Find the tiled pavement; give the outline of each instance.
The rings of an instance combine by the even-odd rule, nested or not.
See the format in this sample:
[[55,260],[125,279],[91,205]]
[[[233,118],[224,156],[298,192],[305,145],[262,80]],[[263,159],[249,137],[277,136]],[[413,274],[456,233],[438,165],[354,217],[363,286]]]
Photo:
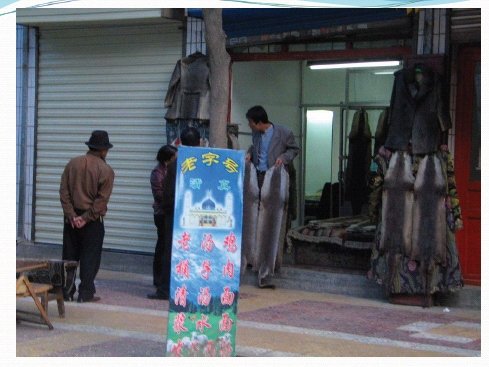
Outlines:
[[[266,290],[244,285],[241,290],[238,306],[237,352],[238,356],[310,356],[329,357],[388,356],[401,357],[434,356],[451,357],[458,356],[477,357],[481,355],[481,314],[479,310],[436,307],[426,309],[410,306],[393,305],[381,300],[373,300],[321,293],[315,293],[286,289]],[[55,302],[50,303],[49,314],[55,329],[50,331],[47,327],[21,322],[16,329],[16,356],[63,356],[136,357],[163,356],[165,347],[168,301],[147,300],[146,295],[152,291],[151,276],[102,270],[97,279],[97,295],[103,299],[97,303],[66,303],[66,319],[58,318]],[[27,310],[33,310],[33,303],[27,299],[17,300],[17,308]]]

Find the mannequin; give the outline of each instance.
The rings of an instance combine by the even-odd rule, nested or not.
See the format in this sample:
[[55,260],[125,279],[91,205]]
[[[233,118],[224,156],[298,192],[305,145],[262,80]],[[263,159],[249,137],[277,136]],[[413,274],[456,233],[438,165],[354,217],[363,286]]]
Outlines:
[[[396,299],[409,299],[408,303],[430,306],[433,293],[453,291],[463,286],[454,232],[461,225],[461,220],[453,169],[453,160],[446,147],[446,137],[451,124],[442,96],[441,77],[424,65],[418,64],[413,68],[407,68],[396,72],[390,108],[389,127],[385,146],[381,147],[375,159],[378,166],[377,176],[372,180],[370,211],[378,225],[374,247],[372,251],[370,276],[382,284],[391,301],[397,304]],[[456,217],[457,226],[451,226],[448,219],[451,215]],[[418,303],[412,301],[418,296]]]

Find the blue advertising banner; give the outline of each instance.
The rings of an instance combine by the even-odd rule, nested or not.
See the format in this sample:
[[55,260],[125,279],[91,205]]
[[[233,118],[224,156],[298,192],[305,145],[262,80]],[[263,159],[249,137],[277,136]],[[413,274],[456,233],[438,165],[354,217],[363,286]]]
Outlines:
[[235,342],[240,273],[242,230],[244,162],[244,152],[235,150],[181,146],[178,151],[175,208],[172,247],[172,257],[167,342],[167,356],[235,356]]

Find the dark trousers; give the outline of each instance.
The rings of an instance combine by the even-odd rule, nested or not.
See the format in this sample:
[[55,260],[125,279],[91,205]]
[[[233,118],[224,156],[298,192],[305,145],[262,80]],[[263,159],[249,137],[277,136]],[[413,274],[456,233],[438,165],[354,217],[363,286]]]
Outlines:
[[162,283],[162,275],[163,261],[164,239],[165,241],[164,235],[165,231],[164,230],[164,214],[159,214],[154,216],[154,223],[157,229],[157,241],[155,247],[154,257],[153,262],[153,282],[154,286],[159,287]]
[[157,291],[168,295],[170,288],[171,266],[172,247],[173,229],[173,222],[174,218],[173,213],[164,216],[164,232],[163,239],[164,237],[161,260],[162,258],[161,277],[161,284],[157,288],[159,289]]
[[[63,247],[62,256],[63,260],[73,260],[79,262],[80,276],[81,281],[78,290],[79,296],[85,299],[91,299],[96,291],[94,281],[100,267],[102,248],[105,231],[103,222],[100,219],[86,224],[83,228],[79,229],[71,227],[70,223],[65,222],[63,233]],[[73,286],[67,295],[72,297],[76,290]]]

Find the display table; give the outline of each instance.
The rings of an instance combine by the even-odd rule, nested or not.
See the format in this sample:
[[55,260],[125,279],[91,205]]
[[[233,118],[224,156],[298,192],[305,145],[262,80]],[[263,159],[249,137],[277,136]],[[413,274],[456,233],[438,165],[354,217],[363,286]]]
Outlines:
[[369,265],[369,258],[374,239],[376,226],[371,224],[367,216],[353,216],[351,217],[342,217],[311,221],[306,225],[290,229],[287,234],[287,240],[288,248],[293,250],[294,258],[295,265],[308,265],[348,269],[367,270]]

